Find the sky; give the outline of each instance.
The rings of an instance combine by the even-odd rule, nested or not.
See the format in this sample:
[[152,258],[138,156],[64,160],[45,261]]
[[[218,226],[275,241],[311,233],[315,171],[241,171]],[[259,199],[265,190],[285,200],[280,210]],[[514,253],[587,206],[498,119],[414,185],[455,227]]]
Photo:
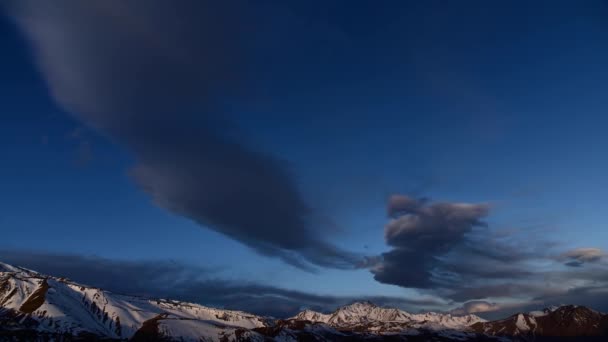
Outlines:
[[608,80],[608,4],[602,1],[416,2],[394,1],[254,1],[179,1],[69,1],[1,0],[0,111],[0,260],[124,293],[163,296],[284,317],[306,307],[326,311],[353,300],[365,299],[414,311],[429,310],[496,315],[561,303],[581,304],[608,311],[608,232],[605,228],[607,175]]

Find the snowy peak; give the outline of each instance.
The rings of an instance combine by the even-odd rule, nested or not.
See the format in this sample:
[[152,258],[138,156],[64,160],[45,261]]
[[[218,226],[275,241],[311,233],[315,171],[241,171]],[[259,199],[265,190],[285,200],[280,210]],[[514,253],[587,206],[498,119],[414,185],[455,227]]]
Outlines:
[[144,338],[149,341],[152,337],[166,340],[179,339],[186,341],[236,341],[236,335],[263,338],[251,329],[267,326],[266,319],[242,312],[209,308],[196,304],[119,295],[74,283],[62,278],[44,276],[31,271],[8,265],[2,263],[0,274],[0,338],[17,334],[24,334],[28,336],[38,336],[43,340],[52,340],[61,335],[87,336],[86,340],[103,339],[130,339],[142,334],[142,329],[157,335]]
[[416,314],[412,317],[415,321],[427,326],[433,326],[449,328],[454,329],[459,329],[470,326],[476,323],[485,322],[485,320],[478,316],[472,314],[464,315],[456,315],[431,312],[427,312],[429,313]]
[[370,302],[356,302],[340,308],[333,313],[328,321],[330,325],[338,327],[345,327],[373,322],[408,322],[412,319],[409,313],[393,308],[382,308]]
[[338,310],[342,309],[347,310],[371,310],[375,308],[378,308],[379,306],[370,301],[357,301],[350,304],[340,307]]
[[324,323],[337,328],[348,328],[358,325],[367,324],[373,322],[391,322],[395,321],[400,322],[406,322],[410,321],[409,313],[393,308],[382,308],[368,301],[356,302],[339,308],[334,312],[329,314],[325,314],[309,310],[302,311],[291,319],[307,321],[318,323]]
[[16,272],[16,270],[13,266],[0,262],[0,272]]
[[386,308],[378,306],[368,301],[357,302],[338,308],[335,312],[328,314],[324,314],[313,311],[306,310],[293,317],[292,319],[326,324],[337,329],[352,329],[354,328],[377,332],[400,331],[407,329],[416,329],[420,328],[433,330],[452,329],[464,329],[473,324],[485,321],[479,317],[474,315],[458,316],[436,313],[413,314],[394,308]]
[[325,314],[310,310],[304,310],[295,316],[289,319],[296,320],[307,321],[314,322],[327,323],[328,321],[331,317],[331,315],[327,314]]
[[0,262],[0,273],[17,273],[32,274],[36,274],[36,272],[22,268],[13,266],[5,263]]

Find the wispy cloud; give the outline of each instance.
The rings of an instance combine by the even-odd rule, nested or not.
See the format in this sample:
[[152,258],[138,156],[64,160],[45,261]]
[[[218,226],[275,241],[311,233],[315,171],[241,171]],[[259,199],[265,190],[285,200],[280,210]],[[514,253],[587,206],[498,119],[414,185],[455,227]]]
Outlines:
[[564,261],[567,266],[575,267],[579,267],[587,263],[597,263],[606,258],[606,253],[598,248],[578,248],[576,249],[570,250],[560,255],[558,259]]

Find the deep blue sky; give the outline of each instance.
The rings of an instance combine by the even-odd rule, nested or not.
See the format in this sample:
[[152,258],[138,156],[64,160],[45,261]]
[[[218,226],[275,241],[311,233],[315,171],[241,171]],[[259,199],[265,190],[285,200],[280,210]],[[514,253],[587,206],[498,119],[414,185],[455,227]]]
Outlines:
[[[491,209],[485,220],[491,232],[515,228],[525,241],[554,241],[562,251],[582,247],[608,248],[606,224],[608,120],[608,5],[603,1],[565,2],[433,2],[422,5],[400,2],[336,2],[305,5],[280,5],[270,2],[251,7],[249,15],[268,18],[248,29],[250,35],[239,47],[246,63],[238,91],[217,96],[232,124],[217,134],[234,138],[244,145],[283,160],[302,196],[320,220],[332,221],[319,234],[339,248],[362,255],[378,255],[389,250],[383,236],[387,197],[396,193],[451,202],[488,203]],[[346,270],[322,267],[311,273],[285,263],[281,258],[261,255],[245,244],[159,206],[133,182],[128,170],[138,163],[134,149],[56,102],[35,55],[15,17],[10,11],[0,19],[0,38],[4,50],[0,57],[0,194],[1,249],[94,256],[119,260],[169,260],[219,270],[217,276],[325,295],[413,297],[416,290],[376,282],[368,269]],[[290,234],[289,228],[277,228],[278,234]]]

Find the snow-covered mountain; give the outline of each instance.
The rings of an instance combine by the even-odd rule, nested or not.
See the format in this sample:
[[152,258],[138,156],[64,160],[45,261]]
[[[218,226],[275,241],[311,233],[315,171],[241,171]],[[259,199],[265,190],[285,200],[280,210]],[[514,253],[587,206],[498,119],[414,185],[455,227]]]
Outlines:
[[310,310],[304,310],[295,316],[289,319],[296,320],[307,321],[314,322],[327,323],[331,317],[332,315],[328,314],[325,314]]
[[568,336],[576,338],[594,336],[601,342],[608,334],[608,316],[583,307],[570,306],[556,307],[530,313],[515,315],[503,320],[488,322],[474,315],[458,316],[439,313],[412,314],[395,308],[383,308],[368,302],[358,302],[338,308],[335,312],[327,314],[306,310],[289,319],[277,320],[237,311],[215,309],[195,304],[163,299],[153,299],[122,295],[75,283],[67,279],[47,276],[22,268],[0,263],[0,341],[102,341],[244,341],[480,341],[530,341],[542,336]]
[[199,341],[203,336],[207,341],[234,340],[245,337],[251,340],[265,340],[262,336],[256,333],[252,329],[267,326],[265,318],[242,312],[214,309],[195,304],[166,300],[156,300],[115,294],[96,288],[84,286],[62,278],[48,277],[32,271],[0,263],[0,336],[7,336],[13,334],[37,334],[51,336],[65,334],[89,339],[93,336],[114,339],[142,338],[144,340],[154,337],[181,338],[186,341]]
[[323,323],[338,329],[346,329],[368,327],[368,331],[399,331],[404,329],[421,328],[436,330],[447,329],[456,329],[467,330],[467,327],[478,322],[486,322],[481,318],[474,315],[456,316],[449,314],[435,313],[413,314],[394,308],[386,308],[378,306],[370,302],[358,302],[342,307],[330,314],[324,314],[313,311],[307,310],[291,318],[297,320],[305,320],[317,323]]

